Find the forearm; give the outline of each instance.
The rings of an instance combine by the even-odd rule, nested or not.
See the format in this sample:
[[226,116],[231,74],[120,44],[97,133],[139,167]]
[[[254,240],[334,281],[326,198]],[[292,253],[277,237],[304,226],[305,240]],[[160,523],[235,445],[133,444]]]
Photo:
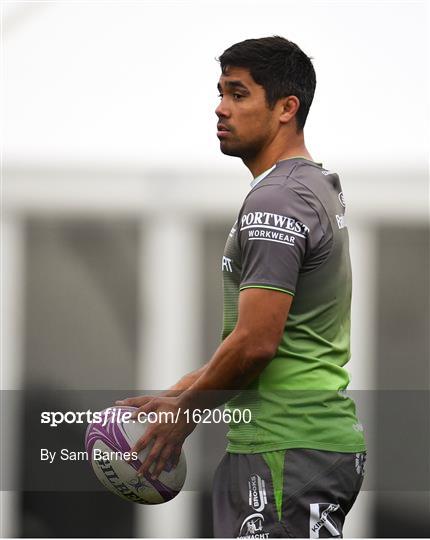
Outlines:
[[187,374],[180,379],[177,383],[170,387],[166,394],[169,396],[178,396],[185,390],[186,390],[197,381],[205,371],[209,363],[206,364],[194,371]]
[[180,398],[183,408],[210,408],[218,406],[247,386],[264,368],[274,355],[273,351],[261,348],[256,338],[240,331],[234,331],[220,345],[198,378],[189,386],[187,390],[182,392]]

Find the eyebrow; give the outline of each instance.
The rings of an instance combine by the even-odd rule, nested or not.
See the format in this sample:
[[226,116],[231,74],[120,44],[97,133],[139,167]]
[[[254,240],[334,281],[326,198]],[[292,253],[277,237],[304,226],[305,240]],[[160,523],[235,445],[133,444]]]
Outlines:
[[[240,89],[248,93],[249,93],[249,89],[239,80],[228,80],[230,81],[225,81],[225,85],[227,88],[234,89]],[[218,81],[217,88],[220,92],[222,89],[221,85]]]

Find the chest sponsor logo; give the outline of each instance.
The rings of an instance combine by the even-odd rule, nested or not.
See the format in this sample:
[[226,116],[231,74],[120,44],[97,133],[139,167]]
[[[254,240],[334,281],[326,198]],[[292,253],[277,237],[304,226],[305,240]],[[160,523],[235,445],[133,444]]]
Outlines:
[[270,227],[294,234],[296,235],[305,237],[305,235],[309,233],[309,228],[304,224],[294,218],[267,212],[257,212],[248,213],[243,215],[241,221],[241,231],[252,227],[261,226]]
[[289,235],[275,231],[256,229],[258,230],[250,230],[248,233],[248,240],[266,240],[275,242],[282,243],[293,246],[295,245],[295,236]]
[[263,528],[264,520],[264,516],[260,513],[254,513],[245,518],[241,526],[238,538],[247,539],[256,538],[264,539],[269,537],[269,533],[264,532]]
[[256,211],[245,214],[242,216],[240,228],[241,231],[248,231],[248,240],[265,240],[294,246],[297,237],[306,238],[309,232],[309,228],[305,224],[294,218],[277,214],[266,212],[260,212]]
[[249,500],[249,504],[255,511],[260,512],[262,511],[267,503],[267,497],[265,485],[265,481],[257,474],[254,474],[249,477],[248,484]]
[[339,504],[325,503],[312,503],[310,506],[310,519],[309,526],[310,524],[309,538],[320,538],[320,533],[323,528],[329,533],[331,537],[340,537],[340,533],[330,514],[336,512],[340,506]]

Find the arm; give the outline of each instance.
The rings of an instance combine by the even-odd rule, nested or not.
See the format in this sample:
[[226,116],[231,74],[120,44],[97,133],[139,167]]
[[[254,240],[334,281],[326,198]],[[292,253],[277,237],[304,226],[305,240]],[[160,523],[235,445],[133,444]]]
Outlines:
[[179,395],[186,390],[196,382],[202,375],[206,370],[209,363],[207,363],[196,370],[185,375],[174,385],[168,390],[171,392],[176,392],[173,394],[170,395]]
[[[244,289],[240,294],[238,322],[233,332],[224,340],[197,379],[179,397],[157,397],[139,409],[142,413],[170,411],[176,416],[178,410],[214,407],[224,402],[227,395],[212,390],[227,390],[232,396],[248,385],[261,372],[274,356],[282,336],[292,300],[292,295],[277,291],[257,288]],[[145,474],[153,462],[158,460],[153,474],[157,476],[163,468],[167,460],[181,448],[185,438],[196,428],[195,424],[186,423],[185,415],[181,414],[177,423],[153,424],[148,428],[133,450],[139,452],[154,438],[154,444],[140,470],[140,474]]]
[[[240,389],[246,386],[264,367],[266,361],[274,356],[281,337],[292,299],[290,295],[275,291],[255,288],[241,291],[239,301],[239,318],[235,330],[220,345],[210,361],[198,369],[185,375],[167,390],[157,396],[140,396],[117,401],[116,405],[124,405],[142,407],[157,397],[172,397],[183,396],[182,404],[186,409],[191,407],[203,390],[228,390],[236,387]],[[206,406],[215,407],[224,401],[215,400],[212,405],[208,402]]]
[[184,408],[216,407],[225,401],[225,395],[217,396],[217,392],[207,392],[211,390],[229,390],[231,395],[248,386],[253,379],[257,377],[275,355],[282,336],[293,297],[288,294],[274,290],[255,288],[242,290],[239,299],[239,315],[237,324],[234,330],[221,344],[198,379],[179,397],[179,404]]
[[178,396],[192,385],[203,374],[209,364],[207,363],[198,369],[183,376],[180,380],[165,391],[156,396],[150,395],[138,396],[115,401],[115,405],[121,405],[141,408],[142,407],[157,397],[174,397]]

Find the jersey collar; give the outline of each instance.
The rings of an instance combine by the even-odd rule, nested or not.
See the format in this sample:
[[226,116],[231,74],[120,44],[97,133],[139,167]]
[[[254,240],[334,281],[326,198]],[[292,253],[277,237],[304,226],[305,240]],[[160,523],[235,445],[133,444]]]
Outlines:
[[277,165],[290,160],[301,159],[317,165],[321,167],[322,167],[322,163],[314,162],[308,159],[303,156],[296,156],[288,158],[281,160],[276,163],[270,168],[263,172],[251,181],[250,184],[251,188],[253,188],[262,180],[272,171],[274,170]]
[[252,189],[254,187],[270,173],[276,166],[276,164],[270,168],[265,171],[252,180],[250,184]]

